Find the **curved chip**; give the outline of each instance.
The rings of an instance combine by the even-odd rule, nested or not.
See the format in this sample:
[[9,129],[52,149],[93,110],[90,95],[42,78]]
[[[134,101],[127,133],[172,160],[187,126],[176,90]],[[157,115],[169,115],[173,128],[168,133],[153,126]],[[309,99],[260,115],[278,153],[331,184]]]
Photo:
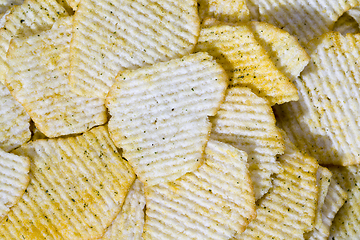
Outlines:
[[70,84],[73,91],[84,96],[105,98],[115,80],[117,74],[120,70],[133,69],[143,66],[184,56],[192,52],[198,38],[200,21],[197,12],[197,0],[189,0],[185,1],[179,0],[141,0],[137,1],[127,0],[122,1],[100,0],[82,0],[74,16],[74,36],[71,43],[71,63]]
[[253,185],[256,199],[260,198],[272,187],[272,174],[279,173],[281,168],[276,160],[276,155],[284,153],[285,146],[282,137],[275,124],[275,118],[270,105],[266,99],[257,96],[247,88],[233,87],[226,92],[225,101],[221,104],[216,116],[210,120],[213,125],[211,133],[211,138],[220,141],[225,142],[241,150],[245,151],[248,155],[249,170]]
[[142,238],[143,229],[145,218],[145,204],[144,185],[140,180],[136,179],[133,184],[128,193],[124,203],[121,211],[113,222],[107,230],[101,240],[113,240],[124,239],[141,240]]
[[228,145],[214,140],[210,140],[205,150],[205,162],[199,169],[180,178],[172,182],[164,183],[154,186],[145,189],[146,202],[146,217],[143,236],[144,240],[149,239],[212,239],[217,240],[230,238],[237,232],[242,232],[255,216],[255,201],[246,161],[247,156],[246,153]]
[[276,176],[273,181],[274,186],[262,199],[257,202],[257,218],[251,222],[243,233],[236,236],[235,239],[303,239],[303,234],[314,229],[314,224],[317,201],[318,191],[316,183],[316,174],[318,166],[316,159],[304,155],[291,143],[287,137],[284,137],[286,147],[284,155],[280,155],[278,159],[284,171]]
[[131,185],[134,180],[135,176],[128,163],[122,159],[111,140],[106,127],[102,126],[76,137],[61,138],[35,141],[24,145],[16,152],[30,157],[31,161],[31,180],[26,192],[17,205],[13,207],[6,218],[0,224],[0,238],[5,239],[95,239],[99,238],[104,234],[106,229],[121,210],[121,206]]
[[25,1],[23,0],[2,0],[0,3],[0,13],[4,13],[9,9],[14,6],[22,4]]
[[230,79],[230,87],[235,86],[249,87],[255,93],[259,96],[264,97],[269,101],[271,105],[278,104],[298,99],[296,88],[286,76],[278,70],[265,50],[258,42],[255,38],[250,26],[245,24],[235,26],[223,25],[218,25],[201,28],[200,35],[195,51],[208,51],[225,69]]
[[112,138],[117,147],[122,148],[124,157],[129,161],[140,180],[147,185],[153,185],[158,183],[177,179],[186,173],[196,169],[203,163],[203,151],[209,138],[211,124],[208,120],[208,116],[214,116],[224,98],[225,90],[227,86],[227,77],[222,67],[218,64],[206,53],[198,53],[181,58],[131,71],[120,72],[106,99],[106,104],[111,115],[109,123],[109,129]]
[[338,20],[335,24],[333,28],[333,31],[339,32],[344,35],[345,35],[348,33],[359,33],[359,25],[352,16],[349,15],[348,12],[345,12]]
[[360,90],[358,87],[360,80],[360,72],[358,67],[360,54],[360,35],[356,34],[348,34],[344,36],[336,32],[331,32],[326,34],[311,44],[311,61],[301,74],[301,78],[299,78],[294,82],[299,90],[299,101],[285,104],[274,108],[279,125],[286,131],[294,143],[299,149],[308,153],[316,158],[322,164],[345,165],[360,164],[360,125],[358,124],[360,104]]
[[6,84],[14,96],[24,107],[34,122],[38,129],[48,137],[55,137],[83,132],[95,126],[107,123],[107,111],[105,107],[103,99],[82,97],[72,92],[68,84],[69,67],[70,65],[69,57],[72,26],[72,17],[67,17],[59,20],[55,23],[52,29],[29,37],[16,39],[11,42],[8,52],[8,61],[10,69],[6,79]]
[[10,153],[8,153],[0,149],[0,222],[6,215],[12,206],[16,204],[24,193],[28,185],[29,181],[30,159],[26,157],[20,156]]
[[354,7],[348,10],[346,13],[350,16],[359,24],[360,24],[360,6],[355,6],[357,7]]

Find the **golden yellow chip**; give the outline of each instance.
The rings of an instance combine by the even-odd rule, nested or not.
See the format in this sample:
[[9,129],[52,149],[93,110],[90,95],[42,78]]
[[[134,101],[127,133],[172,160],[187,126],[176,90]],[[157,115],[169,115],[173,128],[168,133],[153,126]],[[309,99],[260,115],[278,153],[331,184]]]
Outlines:
[[341,34],[345,35],[348,33],[359,33],[359,25],[355,19],[346,12],[341,16],[335,24],[333,28],[333,31],[340,32]]
[[82,0],[74,16],[74,34],[71,44],[71,64],[70,83],[73,91],[84,96],[105,98],[115,80],[116,75],[120,70],[133,69],[159,62],[181,57],[192,52],[198,38],[200,21],[197,12],[197,4],[196,0],[181,1],[163,0],[152,1],[148,0],[140,0],[136,1],[128,0],[121,1],[101,0]]
[[7,59],[10,70],[6,78],[6,84],[14,96],[24,107],[34,122],[37,128],[48,137],[55,137],[83,132],[95,126],[103,124],[107,122],[107,111],[105,107],[103,99],[82,97],[72,92],[68,83],[68,79],[70,62],[69,58],[72,27],[72,17],[64,17],[56,22],[50,30],[29,37],[14,39],[11,43],[8,52]]
[[260,198],[272,187],[272,175],[281,171],[281,168],[276,160],[276,156],[283,153],[285,148],[283,139],[275,124],[275,118],[270,105],[266,99],[257,96],[248,88],[234,87],[226,91],[225,101],[221,104],[216,116],[210,120],[213,125],[211,133],[211,138],[220,141],[225,142],[241,150],[245,151],[248,155],[248,159],[250,175],[254,186],[254,190],[256,199]]
[[322,164],[347,165],[360,164],[360,125],[358,124],[360,104],[359,100],[360,90],[358,86],[360,73],[358,66],[360,51],[360,35],[356,34],[348,34],[344,36],[336,32],[329,32],[310,44],[309,49],[311,60],[309,64],[301,74],[301,78],[296,79],[295,83],[299,91],[299,101],[285,104],[274,108],[279,125],[286,131],[296,146],[301,150],[313,156]]
[[0,149],[0,222],[6,215],[11,207],[15,205],[19,200],[24,193],[28,185],[29,179],[30,159],[22,156],[18,156],[14,154],[8,153]]
[[237,26],[221,25],[217,25],[209,27],[205,27],[201,29],[199,40],[195,50],[208,52],[217,59],[217,60],[225,69],[230,79],[230,86],[236,86],[249,87],[253,92],[259,96],[264,97],[269,101],[271,105],[278,104],[298,99],[296,88],[286,76],[278,70],[265,50],[258,42],[255,38],[250,26],[246,24],[242,24]]
[[101,240],[115,240],[124,239],[141,240],[142,238],[143,229],[145,218],[144,214],[145,208],[145,204],[144,185],[140,180],[136,179],[133,184],[128,193],[120,213],[118,215],[107,230]]
[[206,53],[198,53],[181,58],[131,71],[121,71],[117,77],[117,81],[112,87],[105,101],[111,115],[109,123],[109,129],[112,138],[117,147],[122,148],[124,156],[129,161],[140,180],[147,185],[153,185],[158,183],[177,179],[186,173],[197,169],[203,162],[203,152],[210,135],[211,125],[207,116],[214,116],[224,98],[227,81],[227,77],[222,67]]
[[17,152],[28,155],[31,160],[31,179],[27,191],[17,205],[12,208],[8,215],[0,224],[0,239],[98,239],[104,234],[106,229],[121,210],[121,206],[131,185],[134,180],[135,176],[128,163],[122,159],[111,140],[106,127],[102,126],[76,137],[61,138],[44,140],[38,140],[22,146]]
[[7,63],[6,56],[10,42],[14,38],[18,36],[27,35],[31,35],[51,28],[51,27],[58,18],[68,15],[65,9],[54,0],[26,0],[22,5],[16,6],[11,9],[8,13],[5,19],[4,27],[0,31],[0,81],[4,83],[6,75],[8,71],[8,67]]
[[314,228],[318,191],[316,183],[316,173],[319,166],[316,159],[304,155],[291,143],[287,137],[284,137],[286,146],[285,153],[278,158],[279,161],[284,170],[283,172],[274,177],[273,183],[274,187],[261,199],[257,203],[257,218],[251,222],[243,233],[237,235],[235,239],[303,239],[303,234],[310,231]]
[[187,174],[173,182],[163,183],[145,189],[146,203],[146,216],[143,236],[144,240],[149,239],[212,239],[217,240],[230,238],[237,232],[242,232],[253,218],[255,218],[255,200],[247,165],[246,160],[247,156],[246,153],[228,145],[214,140],[210,140],[205,150],[205,162],[200,168],[193,172]]
[[322,224],[322,208],[324,204],[325,199],[327,195],[331,180],[332,174],[327,168],[320,166],[319,167],[316,175],[317,179],[316,183],[318,187],[318,193],[317,210],[315,218],[315,228],[319,230]]

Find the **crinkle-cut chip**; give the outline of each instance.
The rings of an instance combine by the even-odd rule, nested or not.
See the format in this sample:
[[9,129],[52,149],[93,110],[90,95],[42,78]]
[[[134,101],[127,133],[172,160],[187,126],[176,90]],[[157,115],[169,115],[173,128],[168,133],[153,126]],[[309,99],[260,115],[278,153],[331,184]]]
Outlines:
[[196,0],[140,0],[136,1],[128,0],[121,1],[103,0],[82,0],[74,16],[74,34],[71,44],[71,61],[70,84],[74,92],[86,96],[95,96],[105,98],[113,83],[118,72],[127,69],[133,69],[187,55],[192,52],[197,41],[200,29],[200,24]]
[[101,126],[76,137],[61,138],[35,141],[24,145],[15,152],[28,155],[31,159],[30,178],[30,184],[22,199],[10,211],[8,215],[0,224],[0,239],[98,239],[104,234],[106,229],[116,217],[120,210],[129,189],[135,178],[130,165],[123,159],[110,139],[106,126]]
[[203,153],[212,128],[207,116],[214,116],[219,108],[224,98],[228,78],[223,68],[207,53],[197,53],[178,59],[134,70],[120,71],[115,82],[106,99],[106,104],[111,115],[109,123],[109,130],[112,138],[117,147],[122,148],[124,157],[129,161],[140,180],[147,185],[153,185],[161,182],[174,180],[189,172],[198,168],[203,162]]
[[200,35],[195,51],[208,51],[225,69],[230,79],[230,87],[235,86],[249,87],[256,94],[269,100],[271,105],[283,103],[289,101],[298,99],[296,88],[286,76],[278,70],[265,50],[258,42],[252,32],[251,27],[247,24],[242,24],[235,26],[230,26],[225,24],[201,28]]
[[205,150],[205,162],[200,168],[193,172],[189,173],[174,181],[153,186],[145,189],[146,203],[146,213],[143,238],[148,239],[228,239],[233,236],[237,232],[243,232],[251,220],[255,218],[256,214],[255,207],[255,200],[250,178],[247,163],[247,154],[227,144],[210,139]]
[[95,126],[103,124],[107,122],[107,111],[104,103],[104,99],[83,97],[72,92],[68,83],[68,76],[70,63],[69,58],[72,24],[72,17],[67,17],[59,20],[54,24],[52,29],[29,37],[16,39],[11,42],[8,52],[8,61],[10,70],[6,78],[6,84],[14,96],[24,107],[34,122],[38,129],[48,137],[55,137],[83,132]]
[[128,193],[124,203],[121,211],[116,218],[109,227],[104,235],[101,239],[104,240],[111,240],[126,239],[141,240],[142,238],[143,229],[145,217],[144,210],[145,212],[145,204],[146,202],[144,192],[144,188],[143,184],[140,180],[136,179],[133,184]]
[[10,151],[15,148],[30,140],[31,136],[30,128],[30,117],[20,103],[17,102],[10,93],[6,86],[0,82],[0,148],[6,151]]
[[360,6],[356,6],[356,7],[349,9],[346,13],[354,19],[358,24],[359,26],[360,24]]
[[25,1],[23,0],[1,0],[0,3],[0,13],[5,13],[7,10],[16,5],[20,5]]
[[[359,187],[360,179],[360,165],[355,166],[350,166],[344,167],[338,166],[328,167],[333,174],[334,181],[340,185],[342,189],[344,189],[347,195],[347,199],[344,204],[340,209],[336,214],[334,219],[330,228],[330,234],[329,239],[358,239],[359,235],[360,227],[360,191]],[[344,195],[333,200],[336,204],[344,200]],[[335,202],[336,199],[339,202]],[[333,206],[332,208],[337,207]]]
[[250,20],[255,21],[260,21],[260,18],[259,7],[257,3],[258,0],[246,0],[246,4],[249,10],[250,14]]
[[204,18],[211,17],[215,18],[220,21],[229,22],[233,23],[240,22],[249,21],[250,14],[246,4],[246,0],[198,0],[199,12],[200,20],[203,20]]
[[276,160],[276,155],[284,153],[285,146],[281,135],[276,125],[275,118],[270,105],[266,99],[256,96],[249,88],[241,87],[235,87],[227,90],[225,97],[225,101],[221,104],[216,116],[210,119],[213,125],[210,138],[227,143],[241,150],[245,151],[248,155],[249,170],[253,185],[256,199],[261,198],[271,187],[272,183],[272,174],[279,173],[281,168]]
[[330,228],[333,220],[336,214],[346,201],[347,197],[347,193],[342,189],[340,185],[333,180],[331,180],[324,203],[321,210],[322,217],[322,221],[321,225],[317,227],[312,231],[306,234],[305,235],[305,239],[314,240],[324,240],[329,239],[330,232]]
[[30,160],[28,157],[18,156],[14,154],[5,152],[0,148],[0,222],[6,215],[9,212],[10,208],[16,204],[24,193],[27,187],[29,182],[29,178]]
[[322,224],[322,208],[329,188],[332,175],[331,171],[324,167],[320,166],[319,167],[316,174],[316,183],[318,187],[317,209],[315,219],[315,228],[318,229]]
[[26,36],[32,35],[51,28],[55,21],[61,17],[68,15],[65,9],[54,0],[26,0],[23,4],[14,7],[10,9],[10,11],[6,17],[4,25],[0,30],[0,81],[4,83],[6,75],[8,71],[8,66],[6,56],[9,46],[11,40],[16,37],[25,35]]
[[283,73],[290,79],[292,80],[298,77],[310,60],[310,58],[303,47],[299,44],[298,40],[287,32],[270,24],[263,22],[257,22],[253,21],[249,23],[252,30],[256,39],[262,46],[267,52],[277,68]]
[[317,160],[312,157],[304,155],[291,143],[283,132],[286,147],[284,155],[279,156],[278,159],[284,171],[276,176],[273,181],[273,188],[261,199],[257,203],[257,218],[251,222],[243,233],[236,236],[235,239],[303,239],[303,233],[313,230],[317,203],[318,189],[316,183],[316,174],[318,166]]
[[335,24],[333,28],[333,31],[339,32],[344,35],[345,35],[348,33],[359,33],[359,24],[355,21],[353,17],[351,16],[346,12],[341,16]]
[[80,2],[80,0],[67,0],[67,1],[69,5],[70,6],[71,6],[74,11],[76,11]]
[[337,32],[329,32],[310,44],[309,45],[311,60],[309,64],[301,74],[301,78],[296,79],[295,83],[299,91],[299,101],[285,104],[274,108],[279,125],[286,131],[296,146],[301,150],[313,156],[322,164],[345,165],[360,164],[360,126],[357,121],[360,117],[360,90],[358,86],[360,81],[360,72],[358,67],[358,63],[360,56],[360,34],[348,34],[344,36]]
[[267,22],[285,30],[297,38],[302,46],[305,47],[309,41],[331,30],[338,19],[344,13],[351,8],[359,5],[359,0],[331,0],[327,1],[309,0],[285,0],[281,1],[275,0],[248,0],[259,7],[259,17],[260,21]]

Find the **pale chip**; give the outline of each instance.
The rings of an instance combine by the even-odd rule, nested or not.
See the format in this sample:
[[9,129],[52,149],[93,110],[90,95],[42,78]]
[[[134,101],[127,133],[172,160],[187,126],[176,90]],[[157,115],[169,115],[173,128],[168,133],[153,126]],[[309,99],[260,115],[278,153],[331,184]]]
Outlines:
[[141,240],[142,238],[143,229],[145,218],[144,214],[145,208],[145,201],[144,188],[143,184],[140,180],[136,179],[133,184],[128,193],[124,203],[121,211],[115,219],[107,230],[101,240],[113,240],[124,239]]
[[16,101],[10,93],[6,86],[0,82],[0,149],[7,151],[9,151],[21,145],[31,139],[30,124],[30,118],[21,104]]
[[309,64],[301,74],[300,78],[296,79],[295,84],[299,91],[299,101],[285,104],[274,108],[276,117],[281,128],[283,128],[297,147],[301,150],[313,156],[322,164],[345,165],[360,164],[360,125],[357,123],[360,116],[360,90],[357,85],[360,81],[360,72],[358,66],[358,60],[360,57],[360,35],[356,34],[348,34],[344,36],[336,32],[330,32],[309,44],[309,49],[311,60]]
[[217,60],[225,69],[230,79],[230,86],[237,86],[248,87],[259,96],[264,97],[269,101],[271,105],[283,103],[289,101],[298,99],[296,88],[286,76],[278,70],[265,50],[258,42],[252,32],[250,25],[246,24],[240,24],[236,26],[224,25],[218,25],[202,28],[200,32],[200,36],[195,50],[208,52],[217,59]]
[[95,239],[99,238],[104,234],[106,229],[121,210],[121,206],[131,185],[134,180],[135,176],[128,163],[122,159],[111,140],[106,127],[102,126],[93,129],[79,136],[44,140],[38,140],[22,146],[18,152],[27,155],[31,158],[30,183],[28,188],[22,199],[11,210],[8,215],[0,224],[0,238],[5,239]]
[[68,15],[64,8],[60,5],[54,0],[26,0],[23,4],[11,8],[6,17],[4,25],[0,30],[0,82],[4,83],[6,75],[8,71],[8,66],[6,56],[10,42],[14,38],[18,36],[27,35],[31,35],[51,28],[51,27],[58,18]]
[[346,13],[354,19],[358,24],[359,26],[360,24],[360,6],[356,6],[356,7],[349,9]]
[[314,227],[318,190],[316,183],[316,174],[318,166],[316,159],[302,154],[289,140],[283,133],[286,147],[285,153],[277,158],[284,170],[283,172],[274,177],[273,183],[274,187],[261,199],[257,203],[257,218],[250,223],[245,231],[241,234],[237,235],[235,239],[303,239],[303,233],[311,231]]
[[335,24],[333,28],[333,31],[340,32],[341,34],[345,35],[348,33],[359,33],[359,25],[355,19],[346,12],[341,16]]
[[1,0],[0,3],[0,13],[5,13],[7,10],[16,5],[19,5],[23,3],[25,1],[23,0]]
[[266,99],[256,96],[249,88],[234,87],[226,91],[225,101],[221,104],[216,116],[210,120],[213,125],[211,134],[211,138],[220,141],[225,142],[241,150],[245,151],[248,155],[249,170],[253,185],[256,199],[260,198],[272,187],[272,175],[281,171],[281,168],[276,160],[276,155],[284,153],[285,146],[281,135],[275,124],[275,118],[270,105]]
[[12,206],[16,204],[24,193],[28,185],[29,181],[29,176],[30,162],[29,158],[20,156],[10,153],[8,153],[0,149],[0,222],[6,215]]
[[208,116],[214,116],[219,108],[224,96],[227,85],[227,77],[222,67],[206,53],[197,53],[178,59],[138,69],[119,72],[116,83],[112,87],[105,101],[111,115],[109,123],[109,130],[112,138],[117,147],[122,148],[124,157],[129,161],[140,180],[147,185],[153,185],[161,182],[174,180],[189,172],[198,168],[203,162],[203,151],[209,138],[211,124],[208,120]]
[[352,8],[359,5],[359,0],[330,0],[326,1],[310,0],[286,0],[282,1],[274,0],[247,0],[251,3],[257,5],[259,13],[259,20],[265,22],[272,24],[280,28],[285,30],[297,38],[302,46],[305,47],[309,41],[323,34],[332,30],[334,24],[343,13]]
[[82,97],[72,92],[68,84],[69,66],[70,64],[69,57],[72,26],[72,17],[67,17],[59,20],[54,24],[52,29],[29,37],[16,39],[11,42],[8,52],[8,61],[10,70],[6,78],[6,84],[14,96],[24,107],[34,122],[37,128],[48,137],[55,137],[83,132],[95,126],[103,124],[107,122],[107,111],[105,107],[103,99]]
[[[332,208],[340,209],[335,216],[335,217],[330,228],[330,234],[329,239],[358,239],[360,230],[360,191],[359,187],[360,177],[360,167],[358,164],[357,166],[339,167],[328,167],[333,174],[334,181],[340,185],[347,195],[347,199],[342,207],[338,205],[332,206]],[[335,194],[336,198],[332,201],[336,204],[340,204],[345,200],[343,195],[337,196]]]
[[250,14],[246,4],[246,0],[198,0],[199,15],[201,21],[207,17],[211,17],[215,18],[220,21],[229,22],[233,23],[249,21]]
[[113,83],[118,72],[127,69],[133,69],[187,55],[192,52],[197,41],[200,23],[197,11],[197,0],[189,0],[185,1],[179,0],[140,0],[136,1],[128,0],[121,1],[101,0],[82,0],[74,16],[74,36],[71,42],[71,63],[70,84],[74,92],[86,96],[95,96],[105,98]]
[[241,151],[226,144],[214,140],[210,140],[205,150],[205,162],[200,168],[193,172],[187,174],[173,182],[163,183],[145,189],[146,203],[146,216],[143,235],[144,239],[213,239],[217,240],[224,239],[228,239],[238,232],[244,231],[249,222],[256,216],[255,207],[255,200],[247,165],[246,160],[247,156],[245,152]]

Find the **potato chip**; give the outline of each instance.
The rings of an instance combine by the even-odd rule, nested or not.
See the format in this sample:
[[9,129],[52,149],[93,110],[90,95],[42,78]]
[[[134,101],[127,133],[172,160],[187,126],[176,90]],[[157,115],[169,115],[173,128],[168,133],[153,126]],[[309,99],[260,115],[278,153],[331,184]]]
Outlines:
[[360,35],[356,34],[355,35],[349,34],[343,37],[340,33],[330,32],[313,42],[309,46],[311,61],[301,74],[301,78],[299,78],[294,82],[299,90],[300,101],[289,103],[274,108],[279,125],[287,132],[294,143],[299,149],[308,153],[313,156],[322,164],[347,165],[360,164],[360,127],[358,123],[360,104],[360,91],[358,87],[360,72],[357,66],[360,55]]
[[97,239],[103,235],[106,229],[121,210],[121,206],[131,185],[134,180],[135,176],[128,163],[122,159],[111,140],[106,127],[101,126],[76,137],[61,138],[44,140],[38,140],[22,146],[17,152],[28,155],[31,159],[31,179],[27,191],[17,205],[12,208],[8,215],[0,224],[0,239]]
[[359,24],[360,24],[360,6],[355,6],[357,7],[354,7],[348,10],[346,13],[350,16]]
[[121,211],[116,218],[109,227],[104,235],[101,239],[104,240],[108,240],[129,239],[138,240],[142,239],[143,227],[145,218],[144,214],[145,208],[145,201],[144,188],[143,184],[140,180],[136,179],[133,184],[128,193],[124,203]]
[[313,230],[314,224],[318,192],[316,184],[316,174],[318,166],[316,159],[304,155],[291,143],[287,137],[284,137],[286,147],[284,155],[279,156],[278,159],[284,171],[276,176],[273,181],[274,187],[261,199],[257,203],[257,218],[251,222],[243,233],[236,236],[235,239],[303,239],[303,233]]
[[345,35],[348,33],[359,33],[359,25],[354,19],[354,18],[349,15],[347,11],[346,13],[345,13],[341,16],[335,24],[333,30],[334,31],[340,32],[341,34]]
[[31,141],[34,141],[40,139],[47,139],[47,137],[37,128],[33,122],[32,120],[30,123],[30,129],[32,134],[31,137]]
[[246,4],[246,0],[217,0],[219,1],[213,0],[198,0],[199,14],[201,20],[202,20],[208,17],[213,17],[220,21],[236,23],[237,22],[242,22],[249,21],[249,10]]
[[198,38],[200,21],[197,12],[197,4],[196,0],[181,1],[163,0],[152,1],[148,0],[140,0],[136,1],[128,0],[121,1],[101,0],[82,0],[74,16],[74,36],[71,42],[71,64],[70,83],[73,91],[81,95],[93,97],[95,96],[105,98],[115,80],[117,73],[121,70],[138,68],[143,66],[184,56],[192,52]]
[[215,117],[211,119],[213,125],[211,133],[211,138],[220,141],[225,142],[241,150],[245,151],[248,155],[248,159],[250,175],[254,186],[254,190],[256,199],[260,198],[271,188],[272,182],[272,174],[278,173],[282,170],[279,164],[276,160],[276,155],[284,153],[285,146],[282,137],[275,124],[275,118],[270,105],[266,99],[257,96],[247,88],[235,87],[230,89],[226,92],[225,101],[221,106]]
[[21,104],[16,101],[10,93],[6,86],[0,82],[0,149],[7,151],[9,151],[21,145],[26,142],[31,138],[30,125],[30,118]]
[[260,18],[260,21],[267,22],[287,31],[298,39],[301,45],[305,47],[309,41],[331,30],[334,24],[342,14],[353,7],[359,5],[359,1],[355,0],[333,0],[329,1],[307,0],[285,0],[281,1],[273,0],[247,0],[258,6]]
[[20,5],[21,4],[25,1],[23,0],[2,0],[0,3],[0,13],[5,13],[7,10],[16,5]]
[[174,180],[185,174],[198,168],[203,162],[203,152],[210,135],[211,124],[208,120],[208,116],[214,116],[224,98],[225,90],[227,86],[227,77],[222,67],[206,53],[197,53],[186,57],[138,69],[119,72],[116,83],[112,87],[105,101],[111,115],[109,123],[109,130],[112,138],[117,147],[122,148],[124,156],[129,161],[140,180],[147,185],[153,185],[161,182]]
[[71,6],[74,11],[76,11],[80,2],[80,0],[67,0],[67,1],[69,5],[70,6]]
[[[344,189],[347,194],[347,199],[344,204],[340,209],[333,220],[332,224],[330,228],[330,234],[329,239],[358,239],[359,235],[360,227],[360,191],[359,187],[360,177],[360,166],[336,167],[329,167],[329,168],[333,174],[334,181],[340,185],[342,189]],[[339,196],[332,201],[335,203],[339,203],[344,202],[344,196]],[[337,209],[340,207],[338,205]],[[334,208],[335,206],[331,207]]]
[[269,101],[271,105],[283,103],[289,101],[298,99],[296,88],[286,76],[278,70],[265,50],[256,40],[249,25],[242,24],[237,26],[221,25],[217,25],[209,27],[205,27],[201,29],[199,40],[195,50],[208,52],[217,59],[217,60],[225,69],[230,79],[230,87],[235,86],[249,87],[255,93],[259,96],[264,97]]
[[68,14],[63,7],[58,4],[55,0],[26,0],[22,5],[16,6],[10,10],[8,14],[5,19],[4,27],[0,31],[0,81],[4,83],[6,75],[8,71],[8,67],[6,58],[6,54],[11,40],[12,39],[17,36],[26,35],[31,35],[51,28],[55,21],[59,18]]
[[16,204],[24,193],[28,185],[29,181],[29,176],[30,162],[29,158],[15,155],[15,154],[8,153],[0,149],[0,222],[6,215],[10,208]]
[[347,193],[333,180],[331,180],[324,203],[321,210],[322,220],[320,226],[316,226],[314,230],[306,234],[305,237],[306,239],[313,240],[317,239],[318,240],[322,239],[324,240],[328,239],[330,232],[330,227],[335,216],[335,215],[345,202],[347,198]]
[[105,107],[103,99],[82,97],[72,92],[68,83],[69,68],[70,64],[69,57],[72,26],[72,17],[67,17],[59,20],[55,23],[52,29],[26,38],[14,39],[11,43],[8,52],[7,59],[10,69],[6,79],[6,84],[14,96],[25,108],[34,122],[38,129],[48,137],[53,137],[84,132],[94,126],[103,124],[107,122],[107,111]]
[[250,178],[246,161],[247,156],[246,153],[228,145],[214,140],[210,140],[205,150],[205,162],[200,168],[193,172],[187,174],[172,182],[163,183],[145,189],[146,203],[146,216],[143,236],[144,240],[149,239],[228,239],[238,232],[244,231],[249,222],[255,217],[255,200]]

